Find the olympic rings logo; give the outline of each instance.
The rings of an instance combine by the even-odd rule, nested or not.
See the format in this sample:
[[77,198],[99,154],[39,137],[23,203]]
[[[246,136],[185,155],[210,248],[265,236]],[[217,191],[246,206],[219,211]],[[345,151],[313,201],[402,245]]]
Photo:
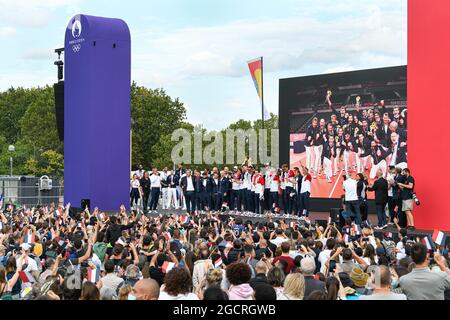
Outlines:
[[81,49],[81,44],[76,44],[72,46],[73,52],[76,53],[80,51]]

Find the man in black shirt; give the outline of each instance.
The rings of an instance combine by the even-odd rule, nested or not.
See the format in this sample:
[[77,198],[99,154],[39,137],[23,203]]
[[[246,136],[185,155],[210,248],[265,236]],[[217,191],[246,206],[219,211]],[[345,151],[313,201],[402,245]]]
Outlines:
[[407,229],[413,230],[415,229],[414,224],[414,220],[412,212],[413,210],[413,205],[414,201],[413,198],[415,182],[414,178],[410,175],[410,171],[408,168],[404,168],[402,174],[404,177],[403,181],[397,185],[400,187],[400,193],[402,201],[402,211],[404,211],[406,215],[407,223]]
[[[353,157],[351,156],[353,155],[357,155],[356,153],[358,149],[356,143],[356,142],[351,134],[347,131],[346,133],[345,131],[345,135],[342,148],[343,148],[344,164],[344,169],[346,174],[348,174],[350,167],[350,162]],[[358,160],[357,157],[356,160]]]
[[337,131],[337,135],[335,136],[336,154],[335,162],[334,167],[334,176],[336,176],[339,170],[339,163],[341,158],[343,154],[344,148],[344,134],[343,128],[338,128]]
[[323,163],[325,175],[329,184],[330,183],[332,182],[331,178],[333,173],[332,168],[332,159],[336,157],[336,151],[335,140],[333,135],[328,136],[328,142],[325,143],[323,150]]
[[386,158],[388,154],[382,146],[377,144],[375,140],[371,142],[371,148],[370,153],[372,160],[372,167],[370,171],[370,176],[369,174],[370,179],[374,179],[379,168],[380,169],[382,170],[384,177],[387,170]]
[[388,201],[388,184],[387,180],[383,178],[383,173],[381,169],[378,169],[377,174],[377,178],[371,187],[368,188],[368,191],[375,191],[375,195],[376,209],[378,221],[378,227],[374,228],[379,230],[387,227],[385,208]]
[[360,173],[364,172],[367,168],[368,161],[370,154],[370,140],[366,137],[364,135],[361,131],[358,136],[357,146],[358,150],[358,156],[359,160],[357,164],[357,172]]
[[391,152],[389,163],[392,166],[403,168],[407,168],[407,157],[406,142],[402,142],[400,139],[400,135],[395,132],[391,132],[390,142],[391,140],[390,147],[390,154]]
[[376,132],[376,137],[375,139],[377,142],[385,147],[389,147],[390,135],[390,131],[389,127],[390,121],[388,112],[383,115],[383,122]]
[[306,139],[305,143],[306,159],[306,167],[310,170],[314,167],[314,163],[312,160],[313,155],[315,146],[315,142],[319,134],[318,125],[318,118],[314,117],[311,124],[307,129],[305,139]]

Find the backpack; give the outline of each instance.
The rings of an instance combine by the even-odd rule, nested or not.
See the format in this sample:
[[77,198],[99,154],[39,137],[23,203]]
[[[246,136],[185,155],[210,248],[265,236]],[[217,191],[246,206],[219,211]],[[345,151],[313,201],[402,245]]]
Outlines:
[[396,251],[395,253],[396,246],[394,241],[385,239],[381,242],[384,248],[386,253],[386,257],[391,261],[395,260],[396,256]]
[[94,253],[98,256],[99,260],[103,263],[104,261],[107,249],[107,244],[102,242],[98,242],[94,244],[93,249]]

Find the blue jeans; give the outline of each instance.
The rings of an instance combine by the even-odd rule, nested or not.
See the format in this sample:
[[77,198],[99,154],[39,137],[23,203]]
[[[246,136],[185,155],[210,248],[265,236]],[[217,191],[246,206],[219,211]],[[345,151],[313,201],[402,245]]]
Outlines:
[[151,188],[151,198],[149,208],[150,206],[150,210],[156,210],[157,208],[160,192],[160,188]]
[[300,194],[300,199],[299,214],[302,215],[303,215],[303,211],[305,211],[305,216],[308,217],[309,215],[309,204],[310,194],[309,192],[305,192]]
[[261,200],[260,198],[260,194],[258,193],[253,193],[254,195],[254,203],[255,211],[253,211],[257,214],[263,214],[264,212],[264,200]]
[[294,204],[295,198],[290,196],[290,194],[295,190],[291,187],[286,187],[285,192],[285,198],[286,204],[285,213],[290,214],[292,213],[293,206]]
[[357,225],[361,225],[362,223],[360,208],[360,202],[359,200],[356,200],[352,201],[347,201],[346,203],[348,208],[351,212],[352,217],[354,217],[354,220]]
[[279,204],[278,205],[279,193],[277,192],[270,192],[271,204],[271,212],[273,213],[275,212],[275,208],[278,208]]
[[376,206],[376,210],[378,221],[378,226],[381,227],[387,224],[386,220],[385,209],[386,203],[380,204],[377,203]]

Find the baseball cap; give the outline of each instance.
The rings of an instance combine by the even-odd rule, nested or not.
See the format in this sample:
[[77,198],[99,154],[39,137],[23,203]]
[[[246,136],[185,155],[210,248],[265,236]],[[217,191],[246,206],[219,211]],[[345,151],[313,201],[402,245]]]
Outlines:
[[30,250],[31,247],[30,244],[26,243],[22,243],[21,246],[22,249],[26,251]]

